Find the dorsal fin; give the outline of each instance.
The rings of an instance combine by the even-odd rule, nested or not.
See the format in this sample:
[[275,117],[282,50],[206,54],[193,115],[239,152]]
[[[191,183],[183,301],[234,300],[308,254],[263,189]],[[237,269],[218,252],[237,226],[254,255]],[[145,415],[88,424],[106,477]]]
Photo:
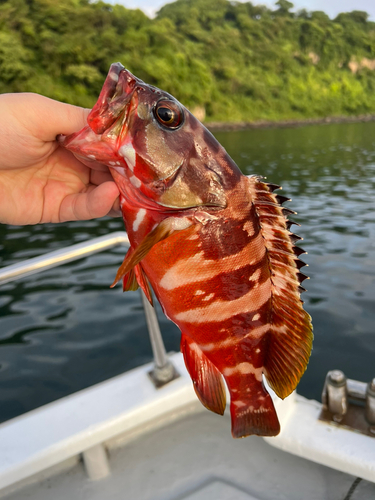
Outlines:
[[271,294],[272,308],[269,322],[271,326],[268,335],[267,357],[264,363],[264,372],[270,386],[280,398],[285,398],[294,390],[307,366],[312,346],[313,335],[312,331],[311,318],[303,308],[299,293],[304,289],[299,285],[307,277],[298,270],[305,264],[298,262],[298,258],[304,251],[299,247],[293,246],[297,238],[289,232],[289,227],[287,215],[295,212],[280,206],[277,195],[272,193],[272,189],[258,177],[253,176],[248,178],[253,202],[258,217],[261,232],[266,246],[271,283]]

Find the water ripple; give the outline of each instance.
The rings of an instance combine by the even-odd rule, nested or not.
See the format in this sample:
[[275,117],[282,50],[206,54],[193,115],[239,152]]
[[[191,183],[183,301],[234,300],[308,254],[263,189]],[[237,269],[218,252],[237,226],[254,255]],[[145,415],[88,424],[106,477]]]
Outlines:
[[[284,186],[282,193],[294,199],[287,205],[298,212],[294,219],[302,225],[296,232],[304,238],[302,245],[309,253],[303,258],[309,265],[306,272],[312,278],[305,284],[309,291],[303,295],[306,307],[313,319],[315,336],[314,349],[308,369],[299,387],[301,394],[319,399],[325,375],[329,369],[341,368],[349,377],[367,381],[374,377],[375,325],[375,143],[375,123],[299,127],[297,128],[241,131],[215,134],[245,173],[265,175],[270,182]],[[6,419],[139,365],[152,359],[139,293],[134,292],[123,294],[120,287],[110,291],[110,285],[123,258],[123,249],[114,249],[0,288],[0,421]],[[50,224],[26,227],[0,226],[0,265],[6,265],[113,231],[123,230],[122,220],[106,218],[98,221],[74,222],[58,225]],[[156,305],[168,350],[178,350],[180,336],[177,328],[166,319]]]

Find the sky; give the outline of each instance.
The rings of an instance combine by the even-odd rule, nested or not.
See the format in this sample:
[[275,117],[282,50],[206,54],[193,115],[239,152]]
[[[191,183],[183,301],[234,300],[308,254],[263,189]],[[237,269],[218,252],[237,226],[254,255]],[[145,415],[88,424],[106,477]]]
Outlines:
[[[310,11],[313,10],[322,10],[328,14],[333,19],[339,12],[348,12],[354,10],[362,10],[368,12],[371,20],[375,21],[375,0],[294,0],[290,0],[295,6],[295,10],[303,9],[304,8]],[[149,16],[153,17],[159,8],[167,2],[164,0],[110,0],[110,3],[118,3],[123,5],[128,8],[140,8]],[[252,4],[263,4],[269,7],[274,7],[274,2],[265,0],[264,1],[252,0]]]

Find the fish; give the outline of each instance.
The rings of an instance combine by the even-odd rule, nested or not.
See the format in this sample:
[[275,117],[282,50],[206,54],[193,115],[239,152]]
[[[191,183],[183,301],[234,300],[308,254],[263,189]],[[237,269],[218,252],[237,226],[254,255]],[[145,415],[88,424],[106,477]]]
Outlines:
[[141,288],[152,304],[152,289],[165,314],[181,329],[181,350],[197,396],[204,407],[223,416],[226,406],[226,386],[230,396],[231,429],[233,437],[240,438],[250,435],[277,436],[280,426],[273,400],[264,383],[264,379],[279,398],[285,399],[296,387],[308,364],[313,339],[311,318],[304,308],[300,295],[304,290],[300,284],[308,277],[300,271],[305,264],[300,258],[304,251],[296,244],[301,238],[290,231],[292,210],[282,206],[289,199],[274,192],[281,187],[267,182],[259,175],[246,176],[210,132],[172,95],[142,81],[118,63],[113,63],[110,68],[97,102],[88,116],[87,125],[82,130],[60,139],[60,144],[82,159],[95,160],[108,166],[120,192],[120,205],[130,243],[130,247],[112,285],[122,280],[124,291]]

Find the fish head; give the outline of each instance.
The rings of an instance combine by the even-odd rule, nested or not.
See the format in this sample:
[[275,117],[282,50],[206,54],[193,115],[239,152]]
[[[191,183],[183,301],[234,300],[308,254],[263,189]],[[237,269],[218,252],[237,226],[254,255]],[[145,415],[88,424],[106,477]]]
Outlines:
[[131,198],[134,197],[155,209],[184,209],[203,206],[224,208],[227,204],[226,193],[226,185],[229,177],[234,176],[233,167],[228,169],[228,155],[208,130],[178,101],[168,93],[143,82],[123,67],[120,63],[112,64],[97,102],[88,117],[87,126],[79,132],[60,139],[60,143],[81,159],[95,160],[108,166],[122,193]]

